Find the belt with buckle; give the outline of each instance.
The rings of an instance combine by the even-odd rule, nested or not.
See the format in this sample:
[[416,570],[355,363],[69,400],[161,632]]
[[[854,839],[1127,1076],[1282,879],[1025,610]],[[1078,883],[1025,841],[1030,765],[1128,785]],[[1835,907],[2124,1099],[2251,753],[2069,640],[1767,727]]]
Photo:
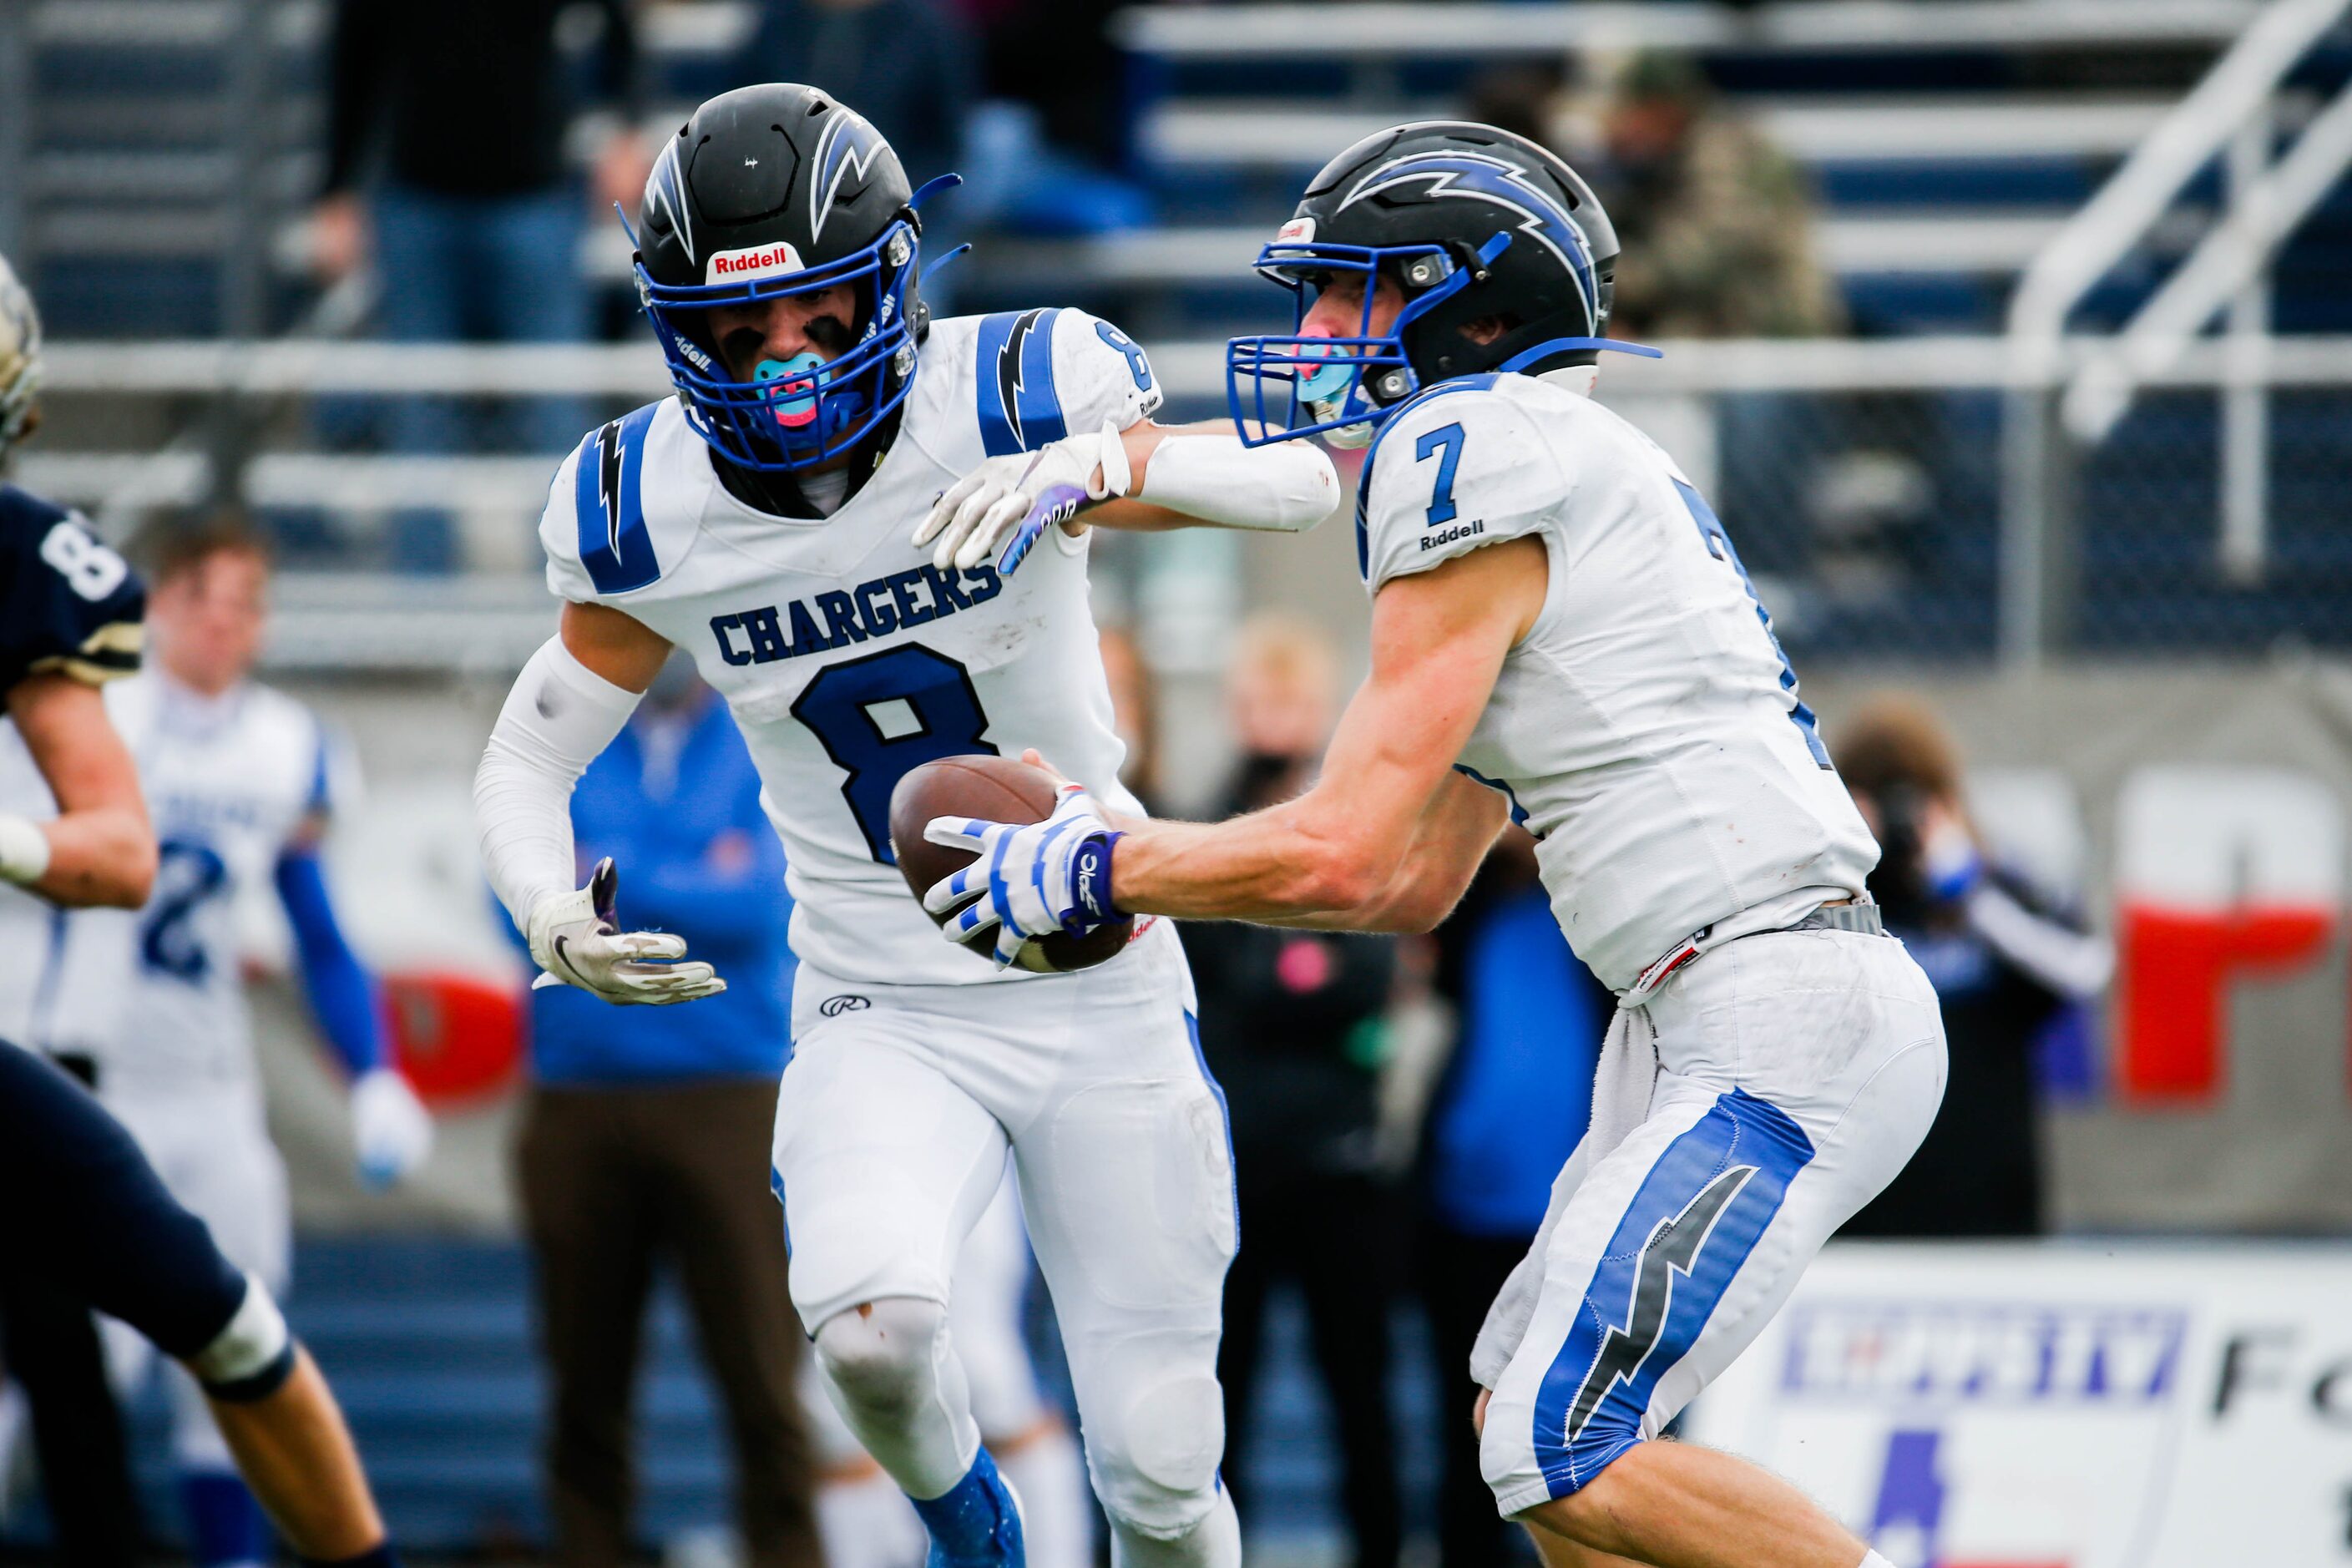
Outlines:
[[[1881,936],[1885,934],[1880,909],[1874,902],[1850,900],[1821,905],[1790,925],[1738,933],[1743,936],[1825,930]],[[1688,963],[1717,944],[1709,940],[1716,928],[1712,924],[1692,934],[1640,973],[1633,986],[1620,999],[1622,1005],[1637,1006],[1646,1002]]]

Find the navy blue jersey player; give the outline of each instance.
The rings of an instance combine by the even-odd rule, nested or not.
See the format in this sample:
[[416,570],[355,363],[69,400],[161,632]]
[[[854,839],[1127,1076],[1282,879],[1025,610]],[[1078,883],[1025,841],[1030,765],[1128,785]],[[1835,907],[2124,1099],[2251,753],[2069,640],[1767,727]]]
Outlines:
[[[265,1289],[226,1260],[204,1224],[172,1199],[131,1138],[65,1072],[18,1046],[0,1042],[0,1285],[36,1281],[73,1293],[139,1330],[198,1377],[239,1466],[297,1553],[307,1562],[377,1565],[391,1562],[383,1525],[332,1394]],[[151,889],[158,856],[131,758],[108,721],[97,687],[137,668],[143,592],[123,561],[64,510],[0,483],[0,697],[57,801],[55,816],[0,816],[0,877],[58,904],[140,907]],[[12,270],[0,259],[0,466],[33,422],[39,368],[37,316]],[[0,994],[0,1007],[20,1012],[28,999]]]

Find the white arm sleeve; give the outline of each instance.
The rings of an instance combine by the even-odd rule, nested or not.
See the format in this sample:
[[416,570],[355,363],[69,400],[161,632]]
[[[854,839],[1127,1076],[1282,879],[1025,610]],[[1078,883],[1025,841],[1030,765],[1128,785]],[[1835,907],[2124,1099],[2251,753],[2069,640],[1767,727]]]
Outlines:
[[1295,440],[1246,448],[1236,436],[1189,433],[1165,437],[1147,459],[1139,500],[1232,528],[1298,532],[1316,526],[1338,508],[1340,498],[1338,478],[1328,454],[1308,441]]
[[475,781],[475,807],[483,863],[489,880],[520,930],[528,932],[530,911],[542,898],[573,892],[577,879],[569,799],[579,776],[620,731],[642,695],[611,684],[583,665],[553,637],[535,653],[515,682],[489,739]]

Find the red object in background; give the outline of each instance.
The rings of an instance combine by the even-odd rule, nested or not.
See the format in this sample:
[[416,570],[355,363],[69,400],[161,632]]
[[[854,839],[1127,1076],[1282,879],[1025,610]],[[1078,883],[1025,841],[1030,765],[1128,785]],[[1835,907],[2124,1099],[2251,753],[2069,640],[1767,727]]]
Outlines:
[[471,975],[440,972],[416,971],[385,974],[383,985],[395,1061],[423,1100],[437,1108],[493,1095],[508,1088],[518,1074],[524,1046],[524,1019],[515,989]]
[[2195,912],[2127,903],[2121,911],[2117,1086],[2126,1100],[2198,1102],[2212,1100],[2222,1085],[2230,987],[2241,975],[2277,975],[2319,961],[2336,922],[2333,909],[2246,905],[2221,912]]

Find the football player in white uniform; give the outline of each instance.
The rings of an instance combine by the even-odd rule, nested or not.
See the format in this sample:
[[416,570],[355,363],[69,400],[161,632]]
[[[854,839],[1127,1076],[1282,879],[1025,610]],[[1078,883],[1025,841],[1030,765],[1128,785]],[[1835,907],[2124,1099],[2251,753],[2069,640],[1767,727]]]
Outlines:
[[1484,125],[1424,121],[1371,136],[1328,164],[1257,265],[1299,296],[1291,335],[1235,341],[1227,362],[1236,418],[1370,442],[1358,509],[1358,563],[1373,604],[1371,673],[1343,719],[1318,786],[1295,802],[1216,826],[1138,822],[1075,783],[1045,825],[933,822],[934,841],[980,848],[983,859],[931,891],[955,939],[998,926],[998,948],[1128,911],[1354,929],[1424,930],[1454,903],[1507,813],[1532,831],[1558,921],[1578,955],[1621,996],[1599,1069],[1591,1131],[1560,1175],[1541,1236],[1494,1308],[1474,1356],[1484,1468],[1503,1513],[1531,1524],[1552,1563],[1885,1568],[1885,1562],[1790,1487],[1728,1456],[1650,1438],[1759,1331],[1825,1239],[1908,1160],[1941,1098],[1946,1048],[1935,994],[1863,892],[1877,850],[1836,774],[1738,558],[1710,509],[1662,450],[1591,399],[1617,241],[1590,189],[1560,159]]
[[[148,614],[153,653],[145,670],[106,688],[106,712],[133,755],[162,846],[155,888],[142,908],[49,915],[35,910],[28,953],[47,955],[31,993],[30,1041],[56,1056],[90,1060],[100,1098],[132,1133],[173,1194],[205,1220],[229,1258],[281,1296],[289,1276],[291,1229],[284,1167],[268,1132],[241,969],[237,900],[273,885],[295,937],[304,990],[324,1037],[348,1074],[360,1175],[373,1186],[402,1179],[430,1150],[431,1121],[386,1055],[376,986],[342,936],[323,878],[319,847],[351,771],[318,718],[292,699],[248,679],[265,626],[268,559],[258,540],[236,525],[204,525],[168,535],[155,561]],[[194,1381],[173,1373],[175,1447],[195,1560],[205,1566],[258,1561],[268,1548],[261,1520]],[[0,800],[38,811],[47,792],[13,773]],[[24,900],[0,900],[0,921],[26,922]],[[116,1343],[137,1362],[144,1344],[125,1335]]]
[[[951,1279],[948,1328],[970,1389],[971,1413],[982,1440],[1020,1499],[1025,1557],[1030,1568],[1087,1568],[1094,1562],[1092,1516],[1082,1458],[1066,1424],[1043,1395],[1024,1336],[1024,1321],[1033,1268],[1015,1183],[1010,1172],[965,1241]],[[822,1464],[816,1511],[829,1568],[911,1568],[925,1556],[924,1530],[907,1500],[844,1426],[811,1365],[806,1400]]]
[[1305,447],[1249,451],[1223,426],[1193,433],[1151,423],[1160,395],[1144,354],[1115,326],[1066,308],[931,321],[918,291],[918,203],[892,151],[866,121],[815,88],[767,83],[706,102],[658,156],[638,218],[637,280],[678,392],[592,433],[557,474],[541,532],[562,628],[522,671],[486,750],[476,793],[487,869],[546,975],[618,1003],[683,1002],[724,984],[674,938],[623,929],[609,864],[577,889],[565,795],[676,646],[687,649],[740,721],[787,853],[799,977],[773,1156],[792,1255],[792,1292],[831,1394],[856,1437],[917,1503],[939,1564],[1019,1563],[1019,1512],[980,1440],[945,1312],[958,1247],[997,1189],[1009,1148],[1069,1353],[1091,1475],[1123,1564],[1228,1564],[1238,1561],[1238,1528],[1216,1476],[1222,1440],[1214,1364],[1222,1279],[1236,1242],[1230,1153],[1219,1095],[1197,1056],[1189,977],[1172,931],[1152,924],[1109,963],[1073,975],[1006,972],[944,946],[900,883],[886,820],[894,784],[917,763],[1039,735],[1126,811],[1108,695],[1087,599],[1087,523],[1301,528],[1338,502],[1328,458]]

